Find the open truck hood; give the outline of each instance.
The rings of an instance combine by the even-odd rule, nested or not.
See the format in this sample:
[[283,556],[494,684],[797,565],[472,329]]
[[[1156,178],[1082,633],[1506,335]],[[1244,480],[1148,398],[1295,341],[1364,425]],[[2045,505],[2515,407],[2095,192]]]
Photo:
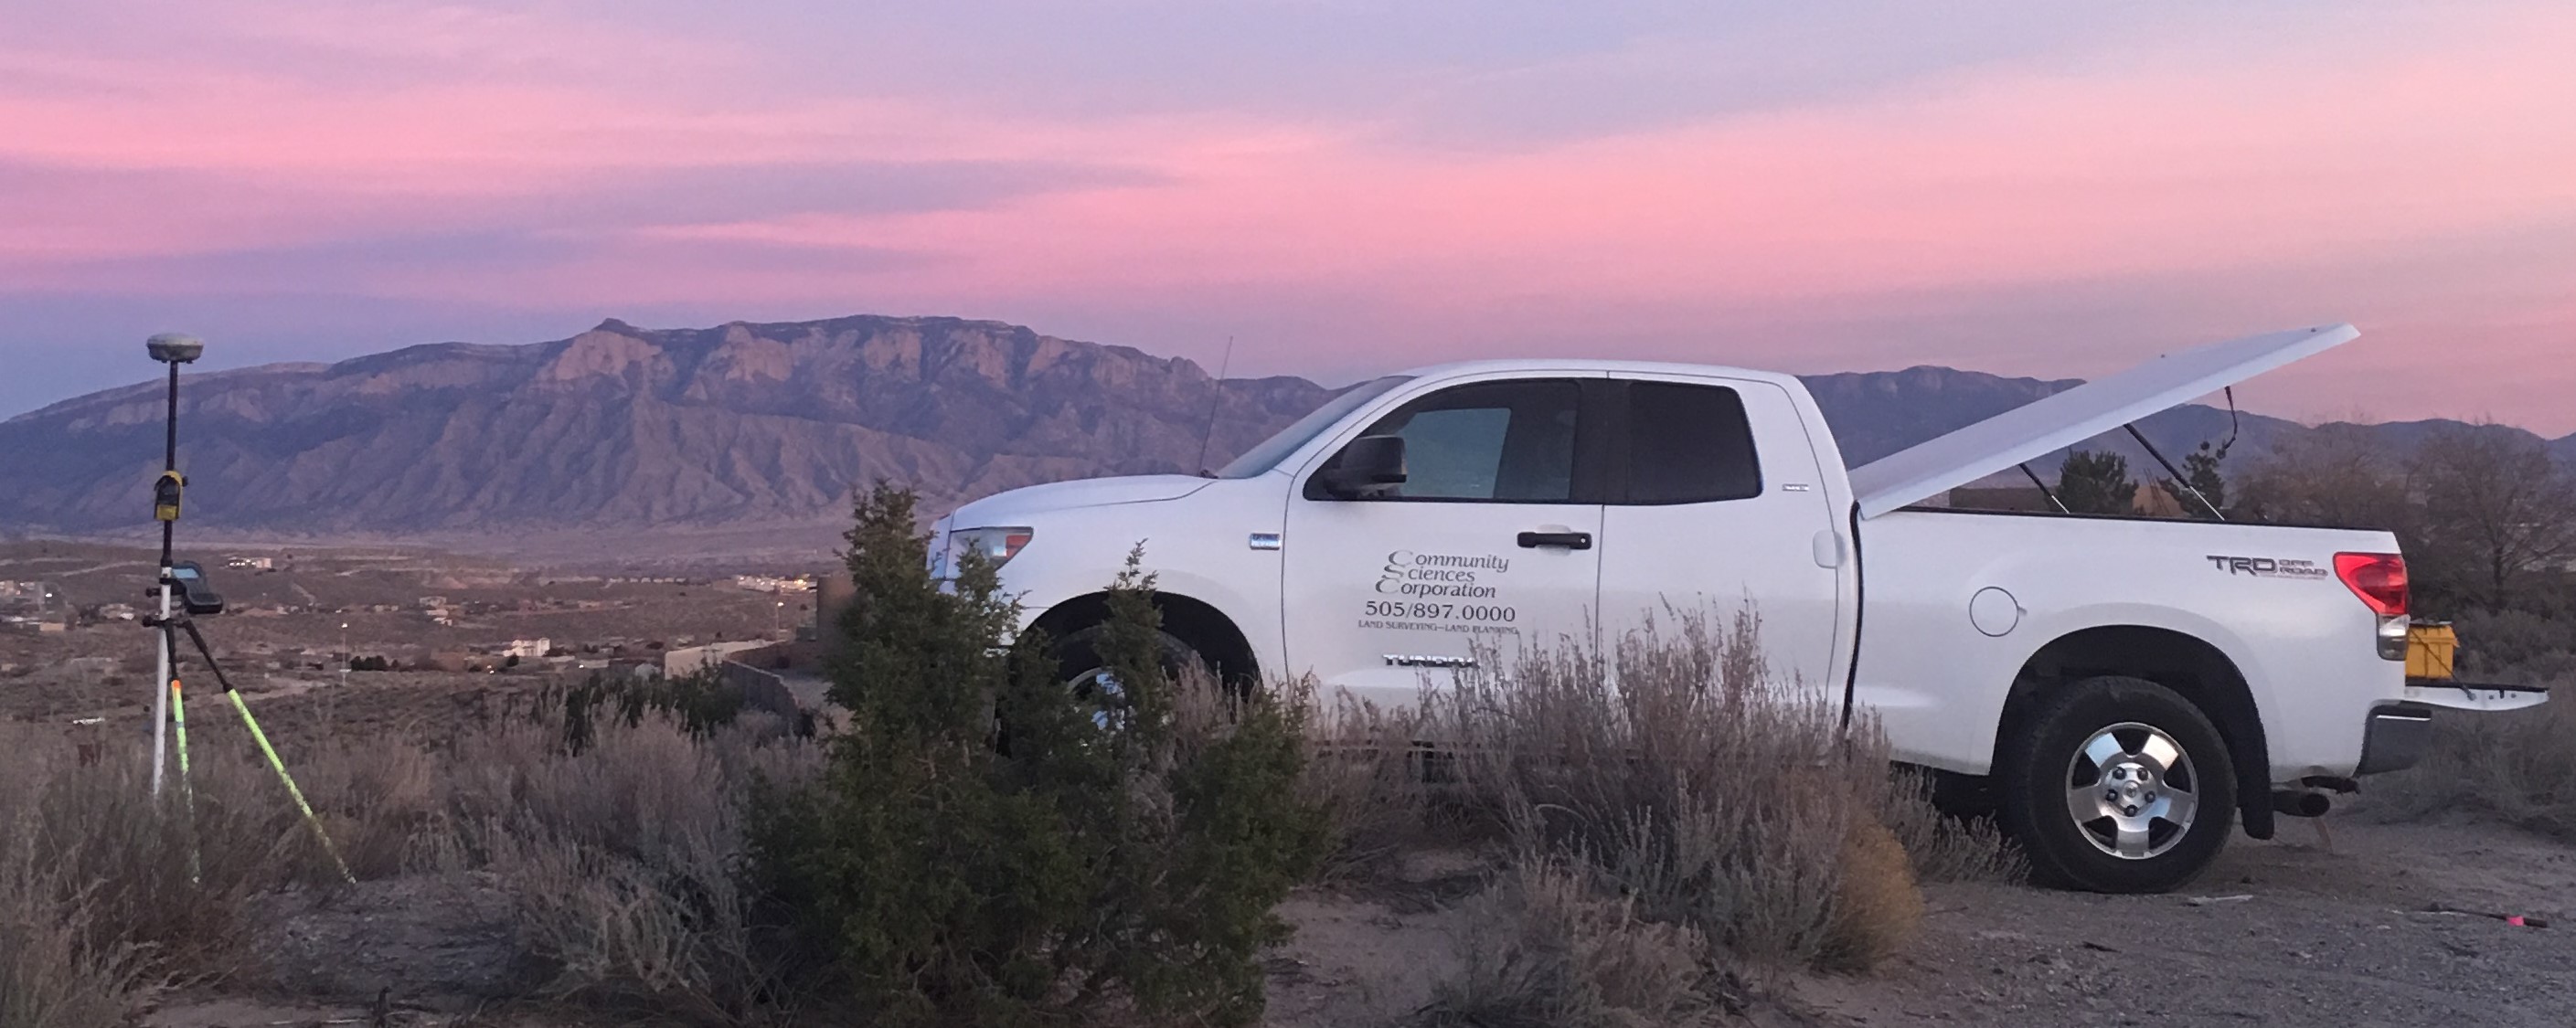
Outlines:
[[1853,470],[1850,479],[1862,516],[1873,518],[2120,427],[2349,341],[2360,334],[2352,325],[2340,324],[2261,335],[2175,352],[2122,373],[2081,385],[1960,429]]

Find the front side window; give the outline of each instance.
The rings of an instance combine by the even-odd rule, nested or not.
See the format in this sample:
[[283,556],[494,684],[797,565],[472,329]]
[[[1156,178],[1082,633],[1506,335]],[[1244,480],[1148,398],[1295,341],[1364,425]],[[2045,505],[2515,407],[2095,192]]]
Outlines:
[[1746,499],[1762,494],[1762,477],[1749,423],[1741,397],[1734,388],[1642,381],[1627,383],[1626,483],[1624,496],[1629,504],[1684,504]]
[[1463,385],[1438,392],[1408,404],[1369,427],[1363,435],[1393,435],[1405,440],[1406,481],[1373,494],[1372,499],[1552,503],[1569,502],[1573,495],[1577,414],[1581,392],[1573,380],[1521,380]]
[[1411,379],[1406,374],[1380,377],[1347,389],[1215,472],[1215,477],[1226,479],[1251,478],[1271,471],[1286,457],[1363,405]]

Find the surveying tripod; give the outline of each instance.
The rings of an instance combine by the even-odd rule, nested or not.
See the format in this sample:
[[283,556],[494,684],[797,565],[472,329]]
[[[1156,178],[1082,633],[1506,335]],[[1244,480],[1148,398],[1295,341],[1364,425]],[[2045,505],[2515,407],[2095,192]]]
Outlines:
[[140,619],[145,626],[158,629],[160,680],[156,685],[153,734],[153,795],[161,792],[165,725],[173,730],[183,803],[191,837],[190,871],[192,881],[198,877],[200,859],[193,843],[195,812],[184,712],[184,693],[178,671],[178,635],[184,631],[342,877],[354,885],[355,879],[322,824],[243,699],[223,671],[195,623],[195,616],[220,614],[225,607],[198,564],[173,560],[173,536],[187,480],[176,468],[179,365],[197,359],[203,343],[184,335],[162,334],[147,340],[147,350],[155,360],[169,364],[164,469],[154,484],[154,519],[160,523],[161,545],[158,582],[159,612]]
[[[184,707],[184,691],[177,670],[177,635],[183,631],[239,717],[264,757],[279,778],[300,813],[343,878],[354,884],[354,877],[311,806],[239,692],[224,673],[194,621],[195,606],[191,604],[168,616],[148,615],[143,620],[148,627],[158,628],[171,659],[172,673],[166,684],[183,804],[193,830],[194,802]],[[191,854],[192,879],[196,872],[196,854]]]

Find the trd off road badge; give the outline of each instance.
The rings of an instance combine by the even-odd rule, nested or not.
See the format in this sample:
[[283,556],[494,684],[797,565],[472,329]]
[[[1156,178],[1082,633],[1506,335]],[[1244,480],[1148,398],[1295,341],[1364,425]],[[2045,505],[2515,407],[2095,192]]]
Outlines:
[[2262,578],[2323,579],[2332,577],[2331,571],[2310,560],[2275,558],[2209,555],[2204,558],[2211,562],[2214,568],[2231,576],[2244,575]]

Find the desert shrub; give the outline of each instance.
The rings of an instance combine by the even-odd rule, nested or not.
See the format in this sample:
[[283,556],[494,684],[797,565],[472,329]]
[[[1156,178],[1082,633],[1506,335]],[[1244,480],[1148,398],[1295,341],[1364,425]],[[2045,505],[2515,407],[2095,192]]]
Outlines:
[[234,948],[244,899],[297,875],[302,868],[301,825],[265,769],[213,753],[195,769],[193,818],[176,782],[160,801],[152,798],[141,747],[106,747],[95,764],[83,764],[80,749],[54,729],[0,722],[0,881],[0,1026],[114,1024],[119,1018],[90,1016],[137,1000],[144,985],[169,979],[217,976],[235,970],[242,955]]
[[1523,652],[1505,668],[1488,659],[1460,674],[1455,688],[1435,695],[1435,731],[1458,748],[1464,793],[1508,829],[1526,852],[1584,864],[1649,921],[1687,926],[1727,953],[1753,965],[1863,968],[1905,944],[1920,922],[1915,870],[1890,823],[1938,844],[1942,873],[1978,873],[2010,865],[1989,832],[1939,827],[1920,790],[1890,777],[1885,739],[1865,717],[1846,727],[1839,706],[1808,689],[1774,679],[1760,654],[1758,618],[1746,610],[1719,631],[1702,615],[1679,615],[1669,633],[1650,624],[1607,653],[1581,647]]
[[1840,873],[1829,922],[1824,933],[1827,945],[1816,957],[1817,964],[1835,970],[1867,970],[1896,955],[1919,934],[1925,906],[1910,857],[1895,833],[1877,820],[1858,818],[1849,821],[1839,855]]
[[1443,842],[1473,842],[1472,825],[1450,824],[1435,796],[1440,753],[1426,744],[1425,706],[1388,710],[1341,693],[1326,705],[1311,679],[1288,682],[1279,687],[1284,700],[1306,708],[1305,754],[1298,789],[1307,804],[1323,813],[1328,846],[1317,879],[1326,883],[1352,883],[1389,869],[1398,851]]
[[[616,720],[632,727],[649,714],[669,714],[692,733],[705,734],[732,724],[745,712],[746,699],[742,689],[726,684],[717,671],[711,668],[650,682],[610,677],[594,672],[579,684],[551,685],[540,691],[530,713],[561,725],[566,745],[576,751],[588,746],[598,724]],[[802,728],[810,735],[810,724]]]
[[[330,741],[303,748],[304,756],[290,767],[352,875],[367,881],[399,876],[412,868],[415,844],[438,824],[451,793],[449,769],[424,745],[397,738],[374,736]],[[314,854],[321,859],[305,861],[309,883],[326,886],[340,879],[326,855]]]
[[2525,610],[2493,612],[2471,610],[2463,613],[2453,623],[2461,642],[2456,671],[2466,680],[2514,683],[2540,683],[2576,677],[2576,611],[2554,614]]
[[1421,1019],[1425,1024],[1512,1028],[1637,1028],[1677,1024],[1713,1008],[1701,986],[1707,975],[1708,941],[1690,926],[1655,922],[1639,915],[1636,899],[1609,894],[1594,880],[1598,872],[1581,864],[1534,854],[1512,865],[1489,890],[1464,902],[1455,930],[1460,966],[1455,975],[1438,983]]
[[[733,1024],[771,1014],[779,1000],[777,956],[756,915],[760,897],[746,890],[745,804],[757,779],[789,788],[818,772],[820,750],[765,712],[735,712],[715,721],[687,703],[626,705],[612,694],[574,746],[562,701],[516,714],[463,721],[435,742],[389,736],[295,743],[289,765],[353,872],[368,880],[421,871],[476,871],[514,900],[523,961],[540,972],[538,995],[596,1005],[649,1006],[669,1018]],[[247,945],[243,909],[264,892],[298,888],[338,890],[344,883],[269,767],[234,730],[192,732],[192,774],[153,799],[143,747],[79,745],[49,727],[0,725],[0,1027],[113,1024],[152,984],[254,971],[260,947]]]
[[2363,780],[2370,809],[2387,818],[2405,820],[2464,813],[2499,821],[2558,840],[2576,842],[2576,710],[2570,710],[2569,697],[2576,694],[2576,675],[2563,675],[2553,680],[2526,677],[2509,670],[2498,677],[2554,686],[2553,700],[2541,707],[2504,713],[2478,714],[2436,711],[2433,745],[2417,768]]
[[72,747],[43,728],[1,728],[0,759],[10,763],[0,795],[0,822],[13,825],[0,846],[18,848],[38,867],[59,870],[62,883],[84,891],[97,937],[150,948],[158,968],[210,972],[226,969],[241,899],[256,891],[298,878],[325,861],[273,774],[253,756],[200,746],[190,780],[183,785],[173,768],[165,796],[152,797],[143,747],[110,747],[97,764],[82,767]]
[[1258,949],[1285,936],[1272,907],[1310,870],[1325,843],[1322,815],[1296,799],[1302,749],[1300,711],[1263,695],[1231,695],[1204,675],[1167,676],[1149,578],[1132,559],[1111,593],[1111,618],[1099,645],[1118,689],[1082,698],[1059,681],[1043,640],[1031,633],[997,649],[1019,616],[988,563],[969,556],[948,588],[931,578],[910,494],[881,486],[858,503],[848,558],[856,595],[843,617],[844,642],[831,693],[849,713],[818,787],[774,793],[754,827],[765,880],[867,1012],[888,1023],[1040,1023],[1120,1011],[1143,1020],[1243,1024],[1263,1009]]
[[144,953],[137,945],[102,938],[93,923],[86,889],[66,882],[63,873],[33,865],[25,847],[11,847],[0,855],[0,1028],[76,1028],[123,1023],[138,1001],[146,981]]
[[512,898],[524,953],[542,970],[537,992],[546,998],[644,1010],[695,1023],[740,1023],[766,1016],[783,994],[779,957],[767,943],[754,895],[745,886],[747,800],[755,780],[792,786],[816,771],[816,748],[745,724],[696,734],[675,714],[646,714],[634,723],[604,721],[581,750],[554,744],[555,726],[539,724],[485,742],[486,775],[458,801],[465,844]]
[[1962,818],[1945,813],[1934,804],[1931,773],[1902,767],[1896,769],[1880,811],[1882,824],[1894,835],[1916,878],[1922,882],[2018,882],[2025,879],[2029,870],[2019,851],[1991,818]]

